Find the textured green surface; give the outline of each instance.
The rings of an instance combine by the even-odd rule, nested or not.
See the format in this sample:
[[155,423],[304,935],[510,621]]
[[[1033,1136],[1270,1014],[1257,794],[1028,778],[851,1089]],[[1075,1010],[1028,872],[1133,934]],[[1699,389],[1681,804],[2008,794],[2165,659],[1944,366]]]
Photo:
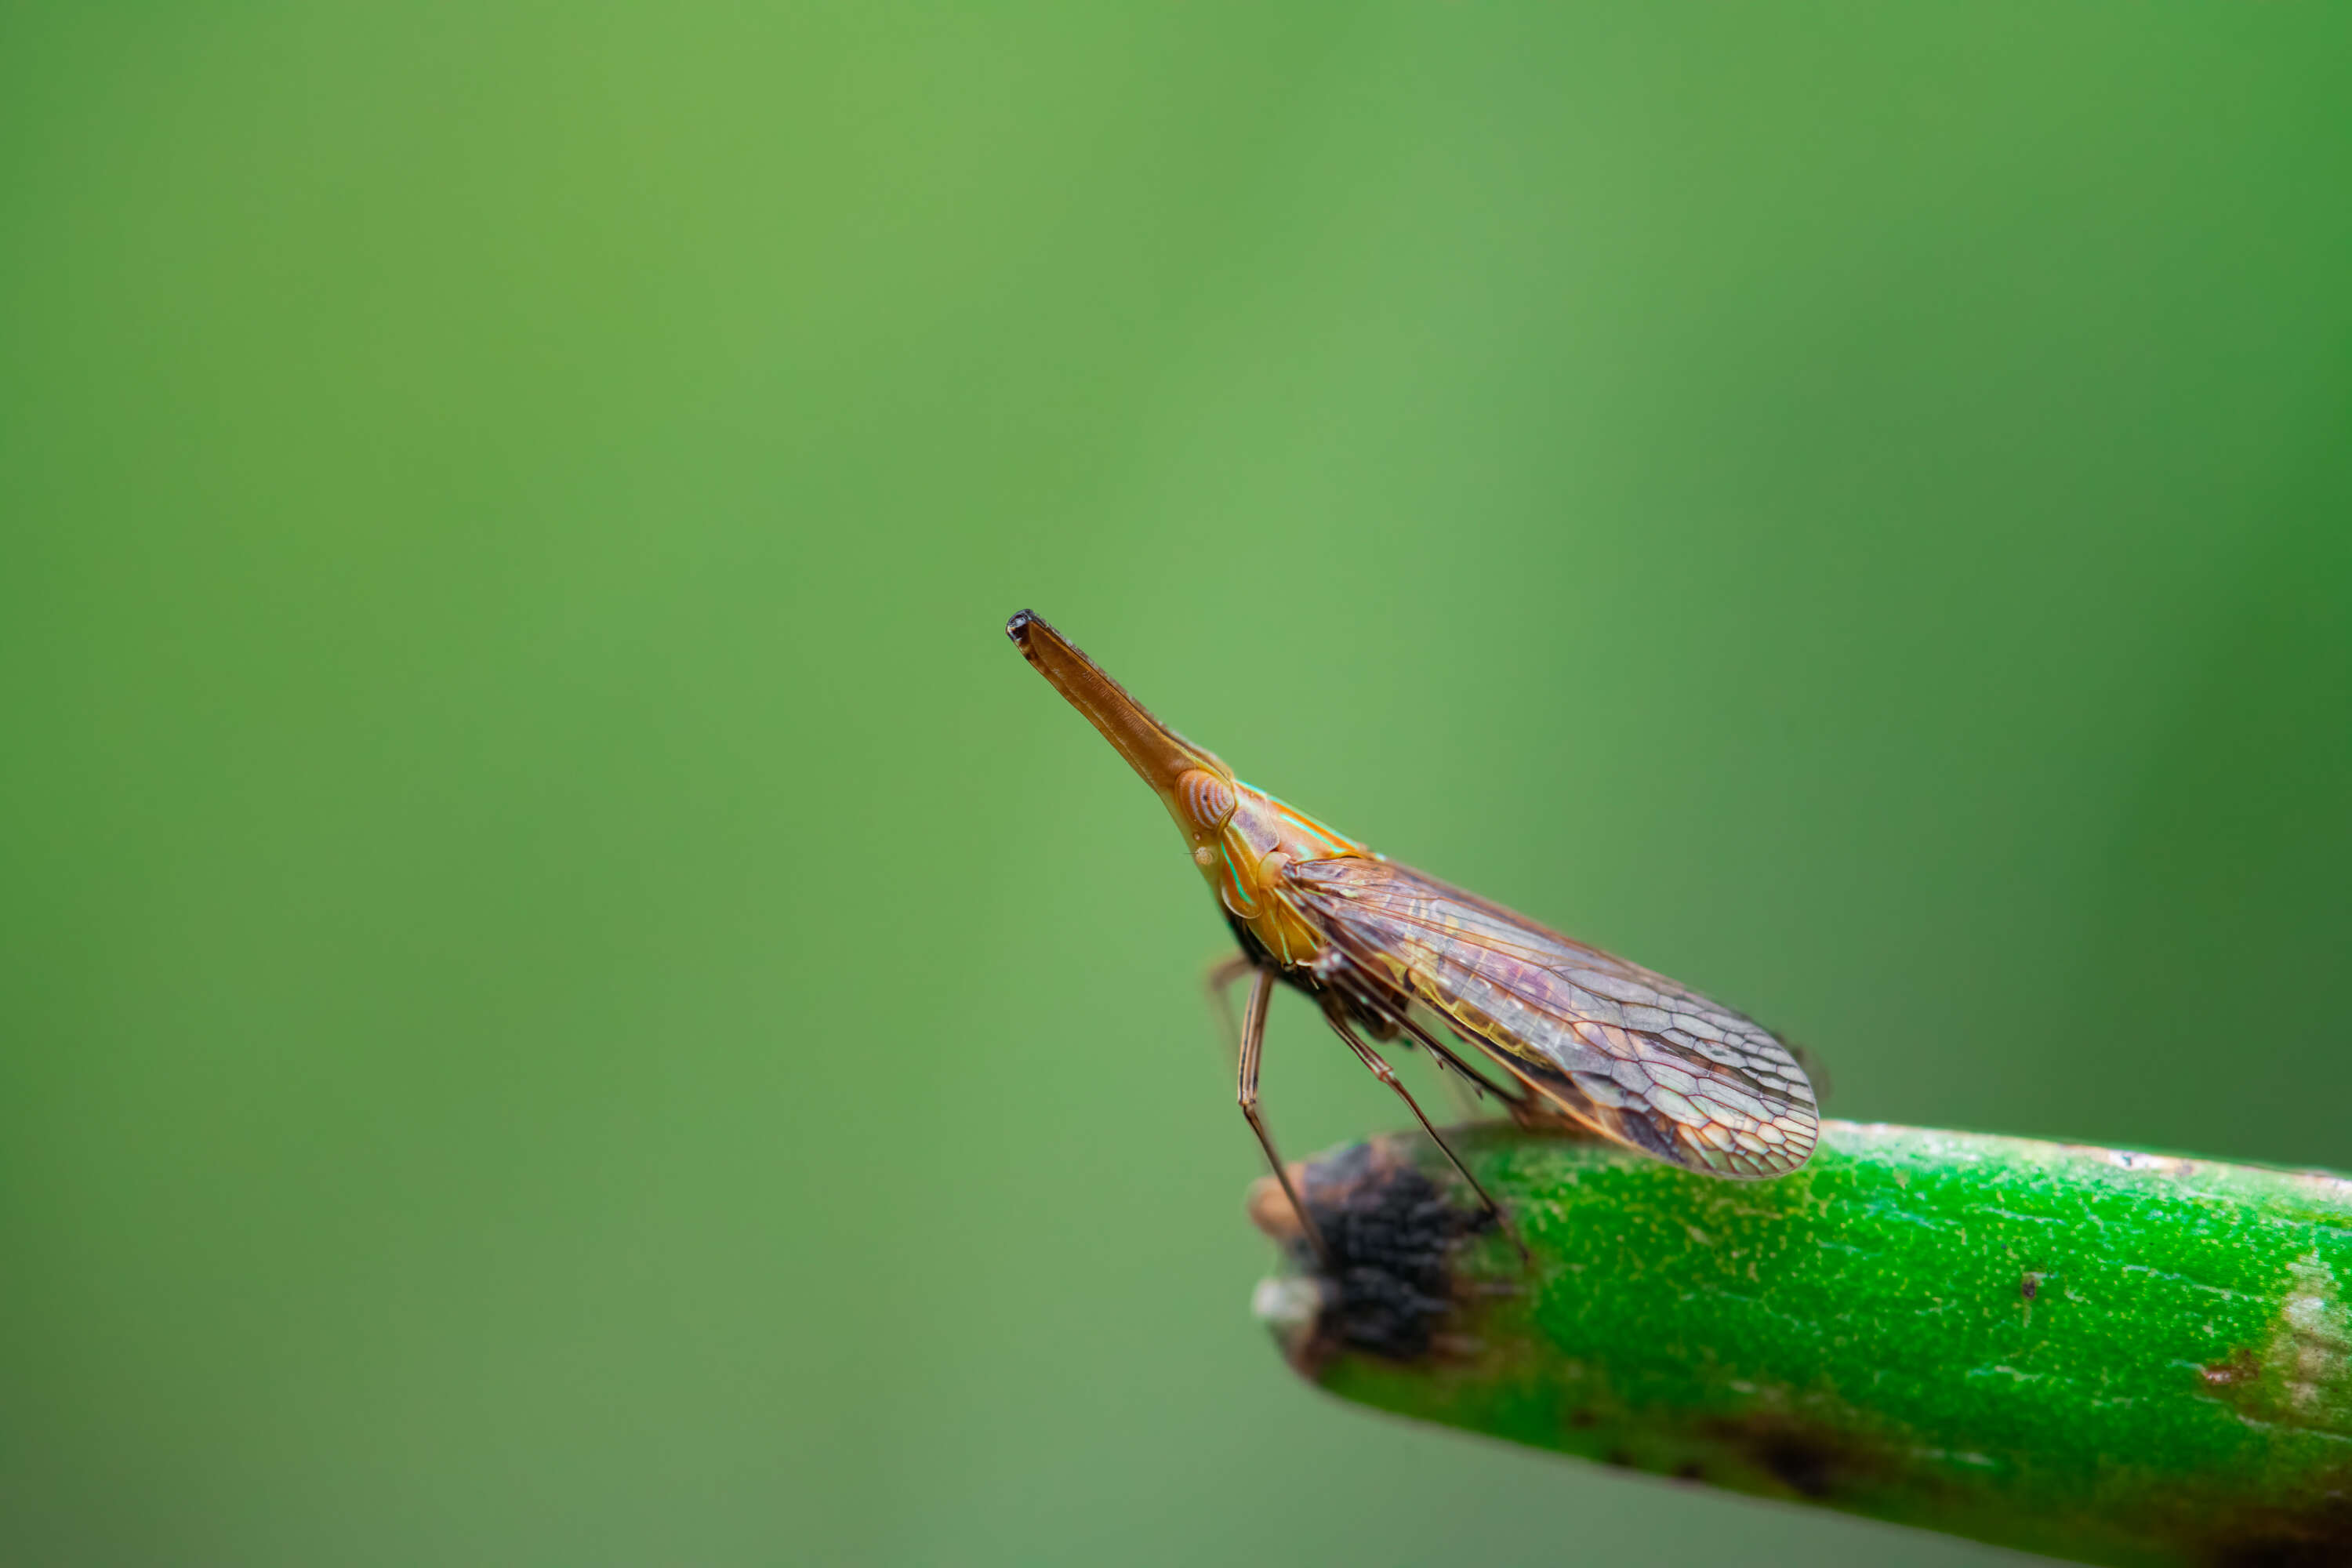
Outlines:
[[[1620,1465],[2098,1562],[2337,1561],[2352,1548],[2352,1331],[2342,1292],[2352,1273],[2352,1183],[2337,1176],[1909,1128],[1832,1122],[1819,1157],[1801,1173],[1763,1184],[1714,1181],[1593,1145],[1486,1128],[1468,1135],[1470,1160],[1515,1215],[1537,1259],[1530,1289],[1513,1252],[1492,1234],[1460,1249],[1455,1307],[1425,1354],[1406,1359],[1294,1342],[1299,1362],[1331,1392],[1387,1409]],[[1391,1137],[1377,1152],[1443,1184],[1445,1173],[1426,1145]]]

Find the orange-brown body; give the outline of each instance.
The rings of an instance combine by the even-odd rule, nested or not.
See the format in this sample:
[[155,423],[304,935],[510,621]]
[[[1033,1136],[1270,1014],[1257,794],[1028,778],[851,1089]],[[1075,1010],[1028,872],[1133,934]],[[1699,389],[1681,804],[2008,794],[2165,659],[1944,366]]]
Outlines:
[[[1259,979],[1243,1030],[1242,1103],[1272,1157],[1272,1146],[1255,1110],[1256,1055],[1267,987],[1278,977],[1318,997],[1332,1027],[1401,1095],[1405,1090],[1357,1030],[1381,1040],[1408,1036],[1443,1063],[1510,1100],[1522,1117],[1564,1116],[1643,1153],[1718,1175],[1754,1178],[1786,1173],[1808,1160],[1819,1129],[1814,1098],[1802,1066],[1771,1031],[1673,980],[1563,936],[1491,902],[1391,861],[1236,777],[1220,758],[1171,731],[1047,624],[1024,611],[1007,628],[1026,657],[1114,744],[1162,800],[1234,929]],[[1485,1077],[1472,1059],[1503,1074],[1501,1086]]]

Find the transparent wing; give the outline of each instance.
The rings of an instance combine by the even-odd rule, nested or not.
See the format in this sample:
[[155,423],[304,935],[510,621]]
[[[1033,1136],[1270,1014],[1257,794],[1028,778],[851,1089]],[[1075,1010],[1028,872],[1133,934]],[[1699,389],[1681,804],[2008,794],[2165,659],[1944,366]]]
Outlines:
[[1804,1070],[1780,1038],[1750,1019],[1667,978],[1555,933],[1475,896],[1384,859],[1343,857],[1290,864],[1284,871],[1286,889],[1327,931],[1342,960],[1441,1015],[1452,1029],[1564,1112],[1609,1138],[1668,1162],[1724,1176],[1766,1177],[1784,1173],[1807,1163],[1819,1132],[1815,1097]]

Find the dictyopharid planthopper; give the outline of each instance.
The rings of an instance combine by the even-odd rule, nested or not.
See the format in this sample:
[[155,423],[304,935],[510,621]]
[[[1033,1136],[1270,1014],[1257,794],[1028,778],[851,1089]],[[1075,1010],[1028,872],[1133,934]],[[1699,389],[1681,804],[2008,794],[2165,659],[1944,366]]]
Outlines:
[[1242,953],[1212,977],[1217,992],[1246,973],[1253,981],[1241,1023],[1238,1093],[1241,1107],[1318,1252],[1325,1244],[1291,1183],[1258,1111],[1256,1079],[1268,1003],[1277,980],[1307,994],[1357,1058],[1399,1095],[1499,1219],[1503,1216],[1370,1043],[1404,1038],[1535,1123],[1567,1119],[1642,1153],[1716,1176],[1760,1179],[1792,1172],[1809,1160],[1819,1131],[1815,1096],[1804,1069],[1779,1037],[1743,1016],[1665,977],[1554,932],[1507,909],[1394,862],[1237,778],[1221,759],[1169,730],[1048,623],[1024,610],[1006,627],[1024,656],[1110,742],[1163,801],[1226,917]]

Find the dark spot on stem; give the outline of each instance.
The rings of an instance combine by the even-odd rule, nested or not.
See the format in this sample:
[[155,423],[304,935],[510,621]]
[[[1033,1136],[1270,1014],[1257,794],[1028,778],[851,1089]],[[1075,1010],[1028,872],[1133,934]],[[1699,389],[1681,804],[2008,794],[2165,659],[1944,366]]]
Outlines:
[[1761,1415],[1752,1417],[1710,1423],[1706,1435],[1766,1473],[1791,1492],[1811,1500],[1850,1501],[1853,1494],[1884,1479],[1901,1468],[1883,1447],[1856,1434],[1832,1426],[1810,1425],[1781,1415]]
[[1465,1295],[1452,1268],[1454,1247],[1465,1237],[1493,1226],[1493,1217],[1480,1205],[1461,1208],[1406,1155],[1377,1140],[1291,1169],[1302,1197],[1331,1251],[1328,1266],[1317,1258],[1291,1219],[1268,1204],[1259,1224],[1284,1243],[1295,1263],[1320,1287],[1321,1306],[1314,1322],[1287,1346],[1292,1363],[1311,1378],[1333,1353],[1351,1351],[1402,1363],[1444,1358],[1449,1346],[1475,1345],[1475,1338],[1445,1331]]
[[2217,1568],[2318,1568],[2352,1562],[2352,1499],[2343,1492],[2323,1489],[2307,1507],[2262,1509],[2231,1520],[2226,1508],[2215,1510],[2210,1521],[2219,1526],[2200,1560]]
[[2021,1294],[2024,1300],[2030,1301],[2035,1299],[2039,1290],[2042,1276],[2034,1272],[2028,1272],[2023,1275],[2020,1289]]
[[1794,1432],[1768,1437],[1757,1446],[1757,1457],[1773,1475],[1792,1489],[1810,1499],[1826,1498],[1833,1489],[1836,1473],[1834,1450],[1828,1445]]
[[2242,1346],[2224,1361],[2205,1365],[2200,1370],[2203,1382],[2210,1388],[2226,1388],[2255,1383],[2261,1373],[2261,1363],[2251,1349]]

